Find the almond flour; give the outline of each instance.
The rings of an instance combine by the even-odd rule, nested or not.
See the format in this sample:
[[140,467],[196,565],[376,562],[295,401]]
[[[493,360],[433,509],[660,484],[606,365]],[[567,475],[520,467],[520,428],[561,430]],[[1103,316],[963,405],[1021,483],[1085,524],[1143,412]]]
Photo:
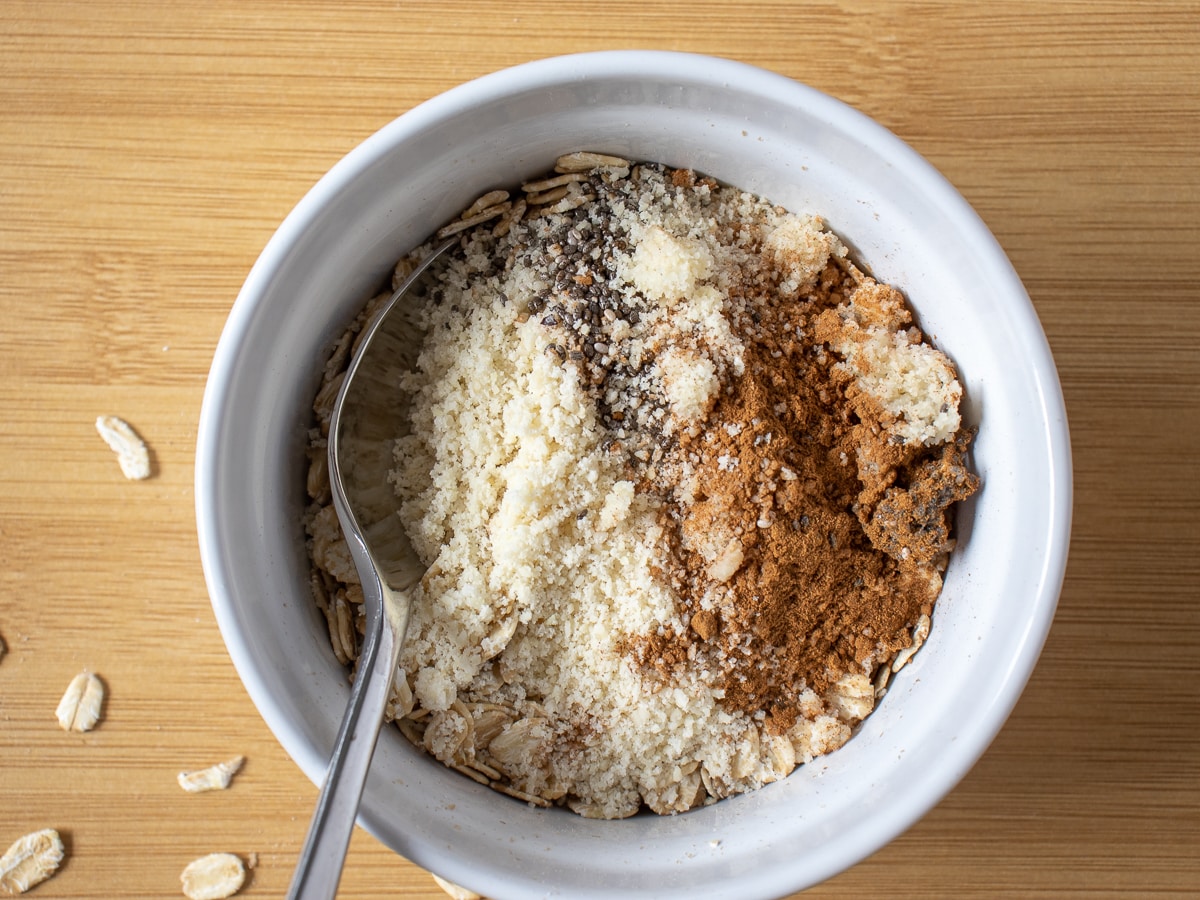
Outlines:
[[[841,241],[815,217],[794,214],[694,173],[592,154],[571,154],[515,202],[490,192],[464,213],[458,246],[412,317],[425,336],[414,368],[397,388],[411,397],[411,433],[398,437],[392,478],[401,517],[428,572],[419,587],[389,710],[409,739],[450,767],[529,803],[563,804],[585,816],[619,818],[644,808],[671,814],[761,786],[845,742],[925,636],[951,548],[949,508],[978,487],[964,460],[969,438],[959,419],[960,385],[947,358],[923,341],[900,294],[856,269]],[[329,502],[324,457],[328,410],[355,338],[373,303],[341,341],[324,373],[311,445],[309,530],[314,590],[340,660],[354,661],[362,593]]]

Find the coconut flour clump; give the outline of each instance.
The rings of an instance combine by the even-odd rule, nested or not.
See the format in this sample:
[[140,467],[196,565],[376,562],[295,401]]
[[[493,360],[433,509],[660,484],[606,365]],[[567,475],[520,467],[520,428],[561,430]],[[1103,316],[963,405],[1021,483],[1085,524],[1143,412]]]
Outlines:
[[[412,742],[473,779],[538,805],[563,804],[585,816],[620,818],[644,808],[670,814],[759,787],[845,742],[926,636],[952,544],[950,508],[978,487],[964,460],[969,440],[958,413],[962,390],[948,358],[925,342],[899,292],[870,278],[851,263],[845,246],[821,221],[691,173],[594,154],[573,154],[515,198],[492,191],[438,234],[459,236],[415,316],[424,338],[409,374],[395,387],[411,400],[411,429],[396,440],[392,479],[399,514],[428,572],[414,592],[412,618],[388,712]],[[314,590],[340,660],[356,660],[362,593],[329,500],[324,454],[329,410],[362,324],[383,296],[365,310],[332,353],[316,403],[308,519]],[[428,244],[398,266],[398,282],[430,248]]]

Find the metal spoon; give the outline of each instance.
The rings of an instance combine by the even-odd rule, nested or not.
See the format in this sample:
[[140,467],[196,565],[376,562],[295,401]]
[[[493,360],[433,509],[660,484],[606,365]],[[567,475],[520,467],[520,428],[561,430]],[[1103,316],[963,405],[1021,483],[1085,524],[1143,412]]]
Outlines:
[[334,505],[362,583],[367,628],[356,675],[325,779],[288,895],[293,900],[329,900],[335,896],[368,771],[381,727],[409,618],[411,591],[425,571],[412,548],[399,519],[395,495],[388,482],[393,443],[407,428],[407,404],[397,389],[397,379],[413,362],[414,336],[403,315],[393,314],[429,273],[430,266],[457,238],[441,243],[399,287],[367,327],[358,352],[348,369],[331,414],[328,447],[328,467]]

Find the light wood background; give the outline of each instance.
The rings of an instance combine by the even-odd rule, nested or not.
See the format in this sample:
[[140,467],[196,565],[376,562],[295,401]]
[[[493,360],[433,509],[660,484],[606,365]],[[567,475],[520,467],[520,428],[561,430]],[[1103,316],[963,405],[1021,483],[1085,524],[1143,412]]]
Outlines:
[[[0,630],[9,652],[0,660],[0,846],[41,826],[64,833],[70,858],[34,897],[176,897],[179,872],[191,858],[218,849],[259,856],[244,897],[282,896],[316,795],[258,718],[229,661],[210,610],[195,544],[192,468],[198,413],[210,359],[239,285],[273,230],[305,191],[346,152],[395,116],[459,82],[516,63],[564,52],[621,48],[681,49],[729,56],[776,70],[849,102],[888,125],[940,168],[987,220],[1027,284],[1057,358],[1070,416],[1076,465],[1075,525],[1067,582],[1043,658],[1008,725],[967,779],[917,826],[873,857],[811,892],[814,897],[1196,895],[1200,888],[1200,18],[1196,3],[789,3],[778,0],[538,2],[215,2],[2,0],[0,19]],[[357,832],[341,894],[353,898],[442,897],[428,875]],[[69,678],[85,667],[101,673],[111,690],[102,726],[85,736],[61,733],[52,714]],[[149,482],[127,483],[92,427],[101,412],[126,416],[152,444],[156,472]],[[249,760],[229,792],[184,796],[174,774],[241,752]]]

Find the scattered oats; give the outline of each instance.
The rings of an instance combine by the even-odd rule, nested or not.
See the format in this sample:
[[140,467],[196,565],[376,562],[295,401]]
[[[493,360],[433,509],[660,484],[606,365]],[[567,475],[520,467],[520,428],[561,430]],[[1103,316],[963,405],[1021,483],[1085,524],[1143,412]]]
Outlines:
[[522,791],[509,784],[497,783],[490,785],[495,789],[512,797],[533,806],[544,808],[548,808],[552,805],[547,799]]
[[339,593],[335,599],[333,607],[335,615],[336,635],[342,647],[342,653],[348,661],[352,662],[357,659],[358,651],[356,642],[357,630],[354,624],[354,616],[346,597]]
[[913,632],[913,639],[914,643],[918,648],[923,645],[930,632],[931,626],[931,620],[928,614],[922,614],[918,619]]
[[891,668],[893,673],[898,672],[907,664],[923,645],[929,634],[931,623],[929,616],[922,613],[913,629],[911,646],[898,652]]
[[313,455],[306,478],[306,488],[310,498],[319,502],[329,502],[331,498],[328,467],[328,452],[318,452]]
[[58,832],[53,829],[43,829],[18,838],[0,858],[0,892],[12,895],[21,894],[50,877],[56,872],[64,856],[64,847]]
[[851,724],[862,720],[873,711],[875,698],[874,686],[864,673],[849,673],[844,675],[832,686],[826,700],[831,712],[835,713],[842,721]]
[[97,676],[86,671],[74,676],[56,709],[56,716],[61,727],[66,731],[85,732],[90,731],[99,721],[105,693],[103,684]]
[[892,674],[892,663],[885,663],[880,665],[876,674],[874,684],[874,692],[876,703],[881,700],[887,692],[888,685]]
[[504,190],[493,190],[481,196],[460,215],[460,219],[468,219],[478,214],[491,207],[494,207],[509,199],[509,193]]
[[561,156],[556,160],[555,171],[561,173],[584,172],[597,168],[626,168],[630,165],[630,161],[619,157],[584,151],[580,151]]
[[569,212],[595,200],[595,195],[591,194],[570,194],[551,205],[541,207],[548,212],[557,213],[564,213]]
[[531,205],[538,205],[554,203],[566,197],[569,192],[568,186],[564,185],[543,192],[529,193],[526,198],[527,203]]
[[454,900],[484,900],[483,896],[478,894],[431,873],[432,877],[439,887]]
[[195,860],[188,864],[181,874],[182,889],[185,896],[192,900],[222,900],[237,893],[244,884],[246,871],[242,861],[238,856],[228,853],[213,853]]
[[478,763],[473,763],[470,765],[452,765],[451,768],[460,773],[485,786],[490,786],[493,777],[481,771]]
[[95,426],[100,435],[112,450],[118,454],[118,460],[122,471],[126,478],[132,480],[143,480],[150,477],[151,469],[148,448],[144,442],[127,422],[115,416],[101,416],[96,419]]
[[223,790],[227,788],[234,774],[238,772],[244,762],[244,757],[239,755],[224,762],[218,763],[207,768],[188,772],[180,772],[177,777],[180,787],[185,791],[191,793],[203,792],[213,790]]
[[489,784],[494,781],[498,781],[503,780],[504,774],[499,771],[478,760],[474,760],[469,767],[474,771],[472,775],[478,781],[478,776],[484,779],[482,783]]
[[487,208],[468,218],[455,221],[439,229],[436,236],[440,240],[466,230],[474,226],[498,217],[509,211],[511,203],[505,202]]
[[514,768],[537,755],[541,744],[540,731],[545,727],[545,720],[538,718],[524,718],[510,725],[499,735],[491,741],[488,750],[497,765],[503,769]]
[[504,214],[501,217],[493,229],[493,235],[496,237],[502,237],[508,233],[513,225],[519,223],[524,216],[527,208],[527,202],[523,199],[519,199],[513,203],[510,209]]
[[797,763],[794,745],[790,738],[785,735],[770,736],[767,749],[767,760],[773,774],[778,777],[785,777],[795,768]]
[[575,182],[587,181],[588,176],[586,172],[573,172],[522,184],[522,190],[528,193],[539,193]]
[[520,620],[515,616],[505,619],[481,642],[481,649],[484,659],[490,659],[497,655],[508,645],[515,634]]

